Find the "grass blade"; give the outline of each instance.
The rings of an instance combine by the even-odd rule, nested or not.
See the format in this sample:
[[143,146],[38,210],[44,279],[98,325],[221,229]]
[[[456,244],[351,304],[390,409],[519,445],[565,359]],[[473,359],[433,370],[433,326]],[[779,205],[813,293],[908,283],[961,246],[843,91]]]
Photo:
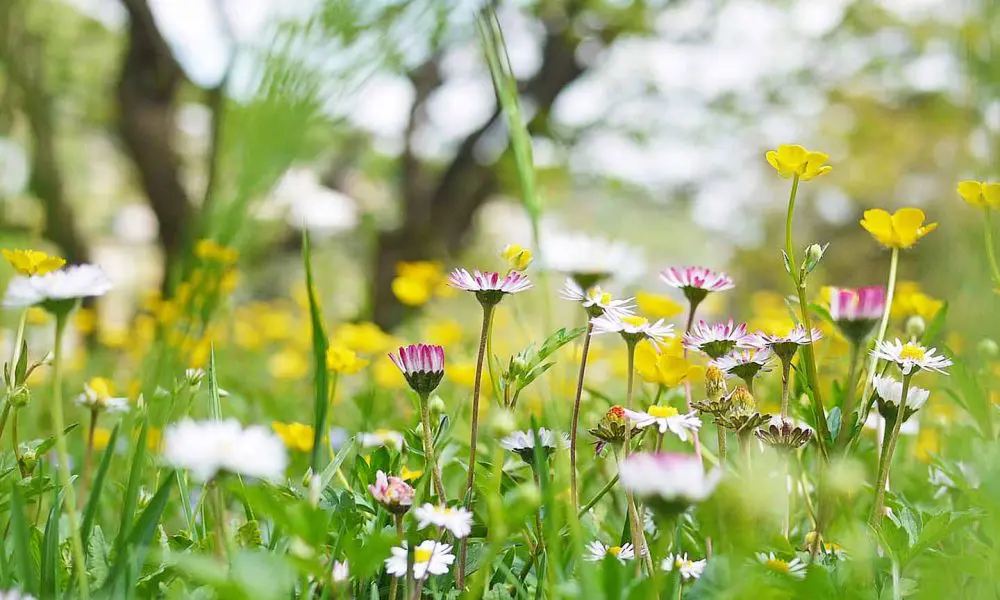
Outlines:
[[45,526],[41,556],[40,596],[44,598],[56,597],[58,593],[58,575],[57,570],[59,563],[59,520],[63,498],[63,492],[54,495],[56,500],[50,510]]
[[148,431],[148,419],[144,416],[131,463],[129,477],[124,498],[124,502],[121,513],[121,520],[115,543],[116,555],[116,564],[123,561],[127,560],[127,552],[126,543],[128,531],[133,520],[146,452],[146,443]]
[[314,384],[315,392],[314,415],[314,441],[311,456],[311,465],[313,473],[319,473],[319,462],[328,408],[328,400],[329,376],[326,367],[326,357],[328,342],[315,290],[311,264],[311,255],[308,232],[303,229],[303,255],[312,331],[312,342],[314,365]]
[[95,519],[104,483],[116,446],[117,439],[120,429],[120,424],[116,424],[111,433],[92,486],[84,512],[83,521],[81,527],[81,540],[86,544]]
[[29,522],[25,513],[23,501],[17,485],[13,485],[11,495],[10,529],[14,545],[13,550],[14,565],[22,590],[34,594],[38,593],[36,583],[39,579],[35,571],[35,565],[32,559],[30,540]]
[[210,349],[208,375],[209,402],[210,415],[213,420],[222,420],[221,396],[219,390],[214,350],[214,344]]

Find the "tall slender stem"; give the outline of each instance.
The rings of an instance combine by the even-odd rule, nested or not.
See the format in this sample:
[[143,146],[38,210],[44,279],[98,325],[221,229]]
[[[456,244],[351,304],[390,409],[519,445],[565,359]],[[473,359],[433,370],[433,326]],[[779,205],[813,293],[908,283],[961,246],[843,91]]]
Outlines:
[[[694,321],[696,311],[700,302],[689,300],[689,311],[685,331],[686,334],[690,331]],[[686,413],[692,413],[692,388],[691,383],[686,377],[684,383]],[[699,431],[695,430],[693,433],[695,454],[700,464],[702,461],[702,452]],[[685,345],[683,349],[683,357],[686,361],[688,357],[688,350]]]
[[62,340],[68,317],[68,311],[56,314],[56,325],[52,377],[53,384],[52,401],[52,415],[55,428],[56,448],[59,461],[59,474],[61,483],[64,489],[65,506],[69,524],[74,565],[80,597],[84,600],[89,599],[89,585],[87,577],[85,557],[81,538],[76,506],[76,495],[71,481],[69,457],[66,443],[62,399]]
[[19,446],[18,429],[18,421],[19,409],[14,407],[12,426],[12,448],[22,479],[28,475],[23,468]]
[[987,256],[989,261],[993,280],[995,287],[1000,288],[1000,268],[997,261],[992,235],[992,213],[991,208],[987,206],[984,210],[985,211],[984,226],[984,238]]
[[727,449],[727,438],[726,429],[720,424],[716,422],[716,426],[718,441],[718,464],[722,468],[725,464]]
[[87,490],[89,486],[91,467],[92,469],[92,458],[96,428],[98,419],[98,411],[92,408],[90,424],[88,431],[84,459],[80,495],[81,499],[85,500],[87,495]]
[[215,550],[217,555],[221,558],[225,558],[227,551],[227,537],[225,523],[225,504],[222,489],[217,479],[213,484],[210,493],[214,504],[215,520],[215,531],[216,539]]
[[884,509],[885,494],[893,455],[904,418],[907,397],[912,377],[912,373],[903,376],[901,397],[893,427],[883,448],[879,466],[875,490],[875,501],[869,523],[873,527],[880,527],[882,517]]
[[797,287],[799,283],[796,269],[796,262],[794,253],[792,228],[793,226],[794,210],[799,182],[799,176],[796,174],[793,179],[786,216],[785,231],[785,251],[788,261],[789,269],[789,273]]
[[[17,365],[20,358],[20,351],[23,340],[27,317],[27,309],[21,312],[14,345],[12,351],[12,357],[10,365],[10,371],[11,379],[15,377]],[[11,408],[10,399],[16,382],[12,379],[5,382],[7,393],[4,401],[2,412],[0,412],[0,438],[1,440]]]
[[[651,560],[646,549],[645,539],[637,508],[631,491],[625,488],[628,505],[631,536],[635,552],[638,557],[643,557],[645,551],[645,558],[650,574],[653,574]],[[637,340],[627,340],[626,341],[628,355],[627,364],[628,371],[627,382],[626,408],[631,411],[633,406],[634,386],[634,362]],[[627,458],[631,452],[631,427],[628,423],[625,428],[626,436],[624,447],[624,457]],[[641,560],[637,560],[637,572],[640,568]],[[621,464],[619,460],[619,473]]]
[[582,507],[581,507],[577,513],[578,518],[582,518],[584,514],[596,505],[598,501],[612,489],[619,479],[618,473],[612,478],[611,478],[605,486],[589,501]]
[[781,398],[781,406],[780,413],[782,420],[787,419],[789,404],[789,396],[790,392],[789,387],[790,372],[791,366],[791,357],[787,360],[782,360],[782,376],[781,381],[782,385]]
[[[851,438],[851,432],[849,431],[854,423],[853,417],[854,413],[857,395],[857,379],[859,375],[858,365],[860,356],[861,345],[857,342],[852,342],[849,357],[850,362],[849,369],[841,418],[841,426],[837,441],[838,447],[843,448],[848,443]],[[859,426],[864,424],[859,422]]]
[[[892,306],[897,275],[899,252],[899,248],[893,248],[891,252],[890,267],[889,271],[885,303],[876,340],[876,344],[884,340],[887,329]],[[872,356],[869,361],[866,378],[866,384],[861,398],[867,398],[873,382],[878,361],[877,357]]]
[[[397,534],[400,540],[404,540],[403,515],[393,515]],[[396,600],[398,589],[399,578],[394,576],[390,583],[389,596],[389,600]]]
[[579,415],[590,343],[593,331],[593,325],[588,318],[588,325],[582,348],[582,353],[577,386],[571,423],[570,452],[571,466],[571,494],[574,510],[577,510],[579,502],[577,476],[577,444]]
[[427,394],[422,393],[418,395],[421,415],[423,448],[425,456],[426,466],[431,471],[433,484],[440,503],[445,504],[447,500],[442,481],[441,472],[435,456],[433,428],[432,429],[429,413],[428,399]]
[[[468,464],[468,475],[464,498],[465,507],[469,509],[474,493],[474,487],[478,429],[479,407],[483,362],[489,337],[490,325],[495,304],[482,303],[483,313],[483,321],[478,354],[473,395],[470,441],[470,458]],[[459,563],[456,578],[456,585],[459,590],[464,590],[465,571],[467,560],[468,536],[461,540],[459,555]]]

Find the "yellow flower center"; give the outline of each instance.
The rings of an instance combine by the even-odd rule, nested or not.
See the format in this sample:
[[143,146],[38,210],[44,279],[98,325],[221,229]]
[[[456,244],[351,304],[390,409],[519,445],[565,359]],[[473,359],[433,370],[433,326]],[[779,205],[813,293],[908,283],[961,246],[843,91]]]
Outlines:
[[903,347],[900,353],[900,359],[907,359],[917,361],[921,361],[925,358],[926,352],[922,347],[911,343],[907,343]]
[[414,557],[414,561],[417,563],[421,563],[428,562],[431,558],[432,554],[432,550],[419,548],[415,550]]
[[648,408],[647,413],[656,418],[664,418],[676,416],[679,414],[678,410],[671,406],[659,406],[655,405]]
[[773,559],[769,559],[765,564],[766,567],[772,570],[777,572],[786,573],[786,574],[790,572],[790,568],[789,564],[785,561],[780,559],[775,558]]
[[647,324],[648,320],[642,317],[634,315],[621,318],[623,322],[634,327],[641,327]]
[[608,547],[607,552],[609,555],[617,557],[621,552],[622,550],[623,549],[619,546],[610,546],[612,547]]

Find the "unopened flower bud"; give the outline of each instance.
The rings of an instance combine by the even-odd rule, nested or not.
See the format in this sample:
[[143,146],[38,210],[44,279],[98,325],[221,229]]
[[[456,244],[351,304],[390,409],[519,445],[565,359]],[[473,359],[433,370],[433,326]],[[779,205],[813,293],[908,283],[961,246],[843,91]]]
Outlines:
[[530,249],[521,246],[516,244],[506,246],[502,251],[501,255],[508,263],[510,269],[518,271],[523,271],[529,266],[533,259],[533,255]]
[[727,393],[724,373],[717,366],[709,366],[705,372],[705,385],[707,398],[711,401],[717,401]]
[[22,472],[29,475],[33,473],[38,461],[37,451],[22,444],[20,447],[20,451],[19,466]]
[[515,416],[508,410],[503,409],[494,411],[491,417],[489,425],[491,434],[498,440],[509,435],[515,431],[517,426]]
[[1000,346],[998,346],[997,342],[990,338],[983,338],[977,345],[978,352],[986,359],[993,359],[1000,355]]
[[912,339],[919,339],[924,333],[926,329],[926,325],[924,319],[918,315],[914,315],[907,320],[905,326],[906,335]]
[[318,506],[323,488],[322,483],[322,479],[319,474],[314,474],[309,478],[308,493],[309,501],[312,506]]
[[802,274],[807,275],[813,271],[819,263],[823,256],[827,246],[821,246],[818,244],[812,244],[806,248],[805,257],[801,266]]
[[27,387],[22,385],[14,388],[9,397],[10,404],[17,409],[25,406],[29,403],[31,397],[30,392]]
[[752,395],[747,388],[743,386],[739,386],[731,393],[729,398],[733,412],[737,415],[745,415],[752,414],[755,410],[755,401]]
[[436,416],[442,414],[446,409],[446,405],[444,401],[441,397],[437,395],[433,395],[429,401],[429,409],[432,415]]

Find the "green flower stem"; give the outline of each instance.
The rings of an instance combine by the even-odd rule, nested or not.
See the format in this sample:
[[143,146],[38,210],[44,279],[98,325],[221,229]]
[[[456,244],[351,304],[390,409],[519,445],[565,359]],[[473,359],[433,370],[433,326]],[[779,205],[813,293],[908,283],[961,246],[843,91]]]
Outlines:
[[438,496],[439,503],[446,504],[447,500],[442,481],[441,472],[435,456],[433,433],[429,413],[428,398],[428,394],[421,393],[419,396],[419,403],[421,416],[423,448],[425,456],[425,461],[427,468],[431,471],[433,483],[436,492]]
[[990,265],[994,286],[1000,289],[1000,270],[995,253],[994,245],[992,237],[992,213],[991,208],[987,206],[984,210],[985,214],[984,223],[984,239],[986,247],[986,252]]
[[[898,268],[899,248],[893,248],[891,254],[890,265],[884,309],[876,339],[876,344],[884,340],[888,325],[893,300]],[[873,383],[876,369],[878,362],[878,358],[872,356],[869,361],[867,370],[866,383],[862,397],[866,399]]]
[[801,349],[812,393],[814,417],[819,438],[817,444],[824,459],[828,459],[828,452],[826,444],[830,436],[823,404],[811,336],[812,327],[808,301],[806,294],[805,279],[800,280],[796,272],[797,265],[794,254],[792,231],[793,217],[799,182],[799,176],[795,174],[790,193],[786,217],[785,232],[785,251],[789,265],[789,274],[795,285],[798,298],[802,324],[810,338],[808,344]]
[[716,427],[718,440],[718,464],[722,468],[725,464],[727,449],[727,439],[726,429],[720,424],[716,423]]
[[82,500],[87,498],[87,490],[90,479],[90,474],[92,467],[92,459],[94,443],[94,438],[97,426],[99,412],[95,409],[91,409],[91,415],[90,426],[88,430],[83,467],[80,496]]
[[225,505],[222,488],[217,478],[208,492],[211,494],[211,498],[214,505],[215,519],[215,534],[216,538],[215,551],[219,558],[226,558],[228,550],[227,536],[225,522]]
[[[16,367],[20,357],[20,350],[23,340],[27,317],[27,308],[21,314],[12,353],[12,357],[10,365],[10,373],[12,378],[16,375]],[[15,386],[13,379],[11,379],[5,382],[7,392],[0,417],[0,438],[1,440],[11,408],[10,401],[10,397]],[[17,453],[15,440],[15,454]]]
[[577,386],[571,423],[570,449],[571,471],[571,494],[574,510],[576,510],[579,505],[577,475],[577,449],[578,427],[580,408],[590,344],[593,331],[593,323],[588,319],[588,327],[584,338]]
[[[482,372],[486,348],[489,343],[490,326],[495,306],[494,304],[483,303],[483,321],[477,361],[473,397],[470,440],[470,456],[468,464],[468,475],[464,498],[464,502],[466,509],[470,507],[474,490],[478,427]],[[459,561],[456,579],[456,585],[460,591],[464,590],[465,572],[467,560],[468,536],[462,539],[459,552]]]
[[[642,557],[644,552],[648,570],[650,574],[654,573],[650,556],[646,551],[647,547],[638,510],[631,491],[625,488],[629,513],[632,542],[637,556]],[[628,370],[626,406],[628,410],[633,410],[634,382],[634,363],[637,340],[626,340],[628,356],[627,365]],[[624,448],[624,457],[627,458],[631,452],[631,426],[625,426],[626,436]],[[642,561],[636,560],[637,572],[641,567]],[[619,473],[622,460],[619,460]]]
[[781,395],[781,402],[780,415],[783,420],[787,418],[789,405],[789,397],[790,393],[789,384],[791,365],[791,358],[782,361],[782,371],[781,382],[782,386]]
[[21,466],[22,461],[19,447],[18,428],[18,423],[19,409],[15,408],[13,412],[12,431],[12,448],[18,467],[20,473],[23,479],[27,474]]
[[900,404],[890,433],[887,429],[887,438],[884,442],[880,459],[875,490],[875,501],[869,523],[874,528],[880,527],[881,522],[884,511],[885,492],[894,451],[897,443],[904,417],[907,397],[913,373],[903,376]]
[[[397,535],[401,541],[404,539],[405,533],[403,527],[403,519],[402,515],[394,515],[393,517],[395,524]],[[396,600],[399,578],[394,576],[390,583],[389,596],[389,600]]]
[[851,438],[850,427],[853,423],[853,418],[855,407],[858,381],[857,380],[860,374],[858,367],[861,355],[861,347],[860,343],[852,343],[849,356],[850,363],[841,418],[841,426],[837,440],[837,448],[843,448],[848,444]]
[[71,481],[68,450],[64,432],[65,428],[62,398],[62,341],[68,318],[68,311],[56,315],[54,354],[52,365],[52,374],[53,388],[51,405],[57,454],[59,462],[59,475],[64,492],[64,496],[69,525],[74,566],[80,599],[89,599],[89,586],[86,569],[86,565],[77,512],[75,491]]
[[[684,383],[686,412],[691,413],[693,409],[692,404],[692,389],[691,382],[685,377]],[[696,311],[700,302],[689,301],[689,310],[685,333],[689,333],[694,321]],[[699,431],[695,430],[693,433],[695,454],[701,464],[702,462],[702,452]],[[685,346],[683,349],[683,357],[686,361],[688,357],[688,350]],[[662,391],[662,385],[659,390]]]
[[577,513],[578,518],[581,518],[607,494],[614,486],[617,482],[619,478],[618,474],[615,474],[595,496],[582,507],[581,507]]

